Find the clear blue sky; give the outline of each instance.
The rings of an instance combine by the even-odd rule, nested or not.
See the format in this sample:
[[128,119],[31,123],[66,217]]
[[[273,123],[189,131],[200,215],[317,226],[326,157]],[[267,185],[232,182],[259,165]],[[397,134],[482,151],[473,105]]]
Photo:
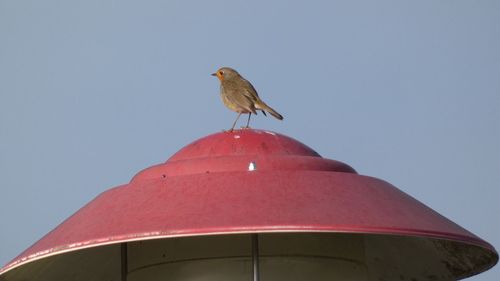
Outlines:
[[[274,130],[302,141],[326,157],[346,162],[363,174],[385,179],[447,217],[500,248],[500,1],[425,0],[417,1],[116,1],[97,0],[77,1],[28,1],[0,0],[0,261],[3,265],[105,189],[128,182],[137,171],[165,160],[184,145],[198,138],[230,127],[235,115],[223,106],[218,95],[218,81],[209,74],[221,66],[233,66],[252,82],[263,99],[286,117],[283,122],[258,115],[252,127]],[[500,278],[500,265],[470,280],[491,281]]]

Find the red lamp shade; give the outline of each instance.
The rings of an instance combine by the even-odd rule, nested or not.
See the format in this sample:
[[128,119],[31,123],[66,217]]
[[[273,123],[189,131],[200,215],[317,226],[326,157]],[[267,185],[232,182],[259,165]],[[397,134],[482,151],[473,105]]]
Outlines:
[[164,163],[150,167],[140,172],[127,184],[105,191],[0,270],[0,280],[123,280],[123,262],[120,258],[125,245],[129,255],[125,269],[129,280],[247,280],[251,267],[250,233],[259,233],[262,280],[409,280],[457,280],[482,272],[496,264],[499,256],[490,244],[442,216],[383,180],[357,174],[354,169],[344,163],[323,158],[309,147],[289,137],[272,132],[248,129],[214,134],[200,139],[186,146]]

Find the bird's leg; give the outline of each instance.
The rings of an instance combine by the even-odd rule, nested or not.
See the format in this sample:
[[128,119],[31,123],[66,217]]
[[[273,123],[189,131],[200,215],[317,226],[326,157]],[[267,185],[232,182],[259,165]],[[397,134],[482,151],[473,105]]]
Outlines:
[[232,132],[239,118],[242,113],[240,112],[238,115],[231,128],[229,131],[230,132]]
[[249,125],[250,120],[252,113],[250,112],[248,116],[248,118],[246,126],[243,128],[247,128],[246,129],[250,128]]

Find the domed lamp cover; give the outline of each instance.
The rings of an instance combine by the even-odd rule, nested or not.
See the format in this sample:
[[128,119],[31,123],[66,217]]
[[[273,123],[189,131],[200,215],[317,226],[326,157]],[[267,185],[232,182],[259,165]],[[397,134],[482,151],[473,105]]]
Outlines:
[[66,220],[0,270],[0,281],[50,280],[251,280],[255,262],[255,242],[258,246],[259,277],[263,280],[431,280],[459,280],[482,272],[497,264],[498,254],[491,245],[383,180],[358,174],[353,168],[341,162],[324,158],[307,146],[289,137],[270,131],[247,129],[209,135],[186,146],[165,162],[148,168],[135,175],[129,183],[105,191]]

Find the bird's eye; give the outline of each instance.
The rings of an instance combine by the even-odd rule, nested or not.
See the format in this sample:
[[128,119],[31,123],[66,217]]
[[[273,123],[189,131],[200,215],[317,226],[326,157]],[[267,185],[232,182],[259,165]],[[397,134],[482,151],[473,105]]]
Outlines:
[[222,75],[224,74],[223,71],[219,71],[219,75],[223,76]]

